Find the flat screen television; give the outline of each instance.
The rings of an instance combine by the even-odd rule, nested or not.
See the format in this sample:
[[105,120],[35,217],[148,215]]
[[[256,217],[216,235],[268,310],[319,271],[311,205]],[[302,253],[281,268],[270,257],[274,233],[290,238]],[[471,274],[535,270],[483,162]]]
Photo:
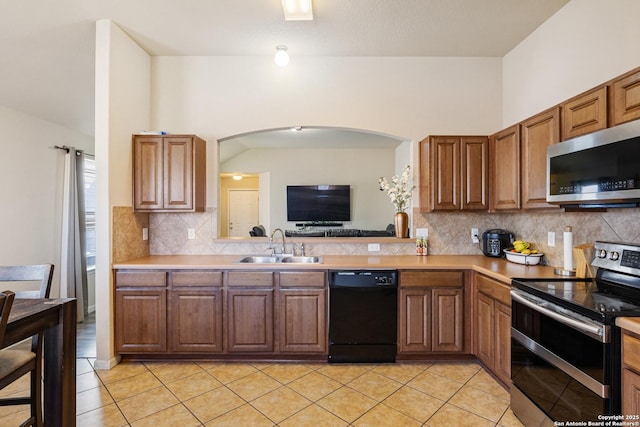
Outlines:
[[320,222],[342,222],[351,220],[350,191],[350,185],[292,185],[287,187],[287,221]]

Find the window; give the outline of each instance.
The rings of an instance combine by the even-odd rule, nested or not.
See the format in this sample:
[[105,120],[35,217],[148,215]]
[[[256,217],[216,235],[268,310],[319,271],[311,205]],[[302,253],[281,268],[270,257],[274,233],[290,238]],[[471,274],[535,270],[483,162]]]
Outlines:
[[95,217],[95,161],[94,156],[85,154],[84,161],[84,175],[85,197],[85,212],[86,234],[86,253],[87,271],[95,271],[95,265],[96,244]]

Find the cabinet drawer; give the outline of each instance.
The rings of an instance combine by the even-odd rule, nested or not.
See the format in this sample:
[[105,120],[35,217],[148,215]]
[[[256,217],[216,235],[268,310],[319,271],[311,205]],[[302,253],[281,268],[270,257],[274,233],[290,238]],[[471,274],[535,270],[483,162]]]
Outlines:
[[172,273],[172,286],[213,286],[217,287],[222,286],[222,272],[218,271],[177,271]]
[[481,275],[476,275],[476,283],[478,292],[480,292],[496,300],[509,307],[511,306],[510,286],[501,283],[495,280],[485,276]]
[[162,287],[166,286],[166,281],[167,273],[163,271],[117,271],[115,275],[116,287]]
[[303,287],[326,287],[326,272],[322,271],[317,271],[315,272],[280,272],[280,287],[284,288]]
[[261,272],[247,271],[233,271],[228,273],[227,282],[228,286],[257,287],[273,287],[273,272],[259,271]]
[[412,286],[445,287],[456,287],[463,286],[464,282],[464,271],[401,271],[399,285],[403,287]]
[[640,372],[640,340],[627,334],[623,334],[623,363]]

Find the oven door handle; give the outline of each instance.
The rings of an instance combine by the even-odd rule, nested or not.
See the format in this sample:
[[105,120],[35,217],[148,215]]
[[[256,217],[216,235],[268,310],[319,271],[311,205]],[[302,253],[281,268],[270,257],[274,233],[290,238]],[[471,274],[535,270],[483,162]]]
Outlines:
[[561,323],[571,327],[603,343],[609,343],[609,338],[608,327],[602,324],[597,324],[586,318],[577,318],[572,316],[567,313],[559,313],[548,307],[554,305],[544,300],[546,306],[539,305],[523,296],[522,292],[513,289],[510,291],[512,299],[524,305],[533,310],[541,313]]

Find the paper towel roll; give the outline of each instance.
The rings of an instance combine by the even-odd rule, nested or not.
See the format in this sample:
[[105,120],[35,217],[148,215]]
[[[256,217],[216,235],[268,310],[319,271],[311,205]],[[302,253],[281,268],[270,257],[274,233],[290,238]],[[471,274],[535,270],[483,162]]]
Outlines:
[[573,241],[572,228],[569,226],[567,226],[563,234],[563,240],[564,270],[568,271],[572,271],[574,267],[573,266]]

